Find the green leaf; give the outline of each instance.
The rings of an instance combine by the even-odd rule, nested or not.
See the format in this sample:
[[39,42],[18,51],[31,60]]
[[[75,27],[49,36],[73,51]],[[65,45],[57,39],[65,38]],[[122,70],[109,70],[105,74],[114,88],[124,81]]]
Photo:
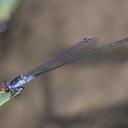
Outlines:
[[11,91],[7,92],[0,92],[0,107],[2,105],[11,99]]

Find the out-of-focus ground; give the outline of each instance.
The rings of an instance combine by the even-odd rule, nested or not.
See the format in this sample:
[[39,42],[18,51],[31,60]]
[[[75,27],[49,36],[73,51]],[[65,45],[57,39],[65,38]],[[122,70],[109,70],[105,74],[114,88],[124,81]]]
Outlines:
[[[66,66],[44,75],[29,83],[28,85],[22,93],[0,109],[0,127],[3,128],[69,128],[128,128],[128,53],[127,46],[123,46],[106,51],[103,55],[99,55],[85,60],[75,64]],[[19,74],[30,70],[39,64],[44,62],[58,53],[65,48],[76,43],[84,37],[94,35],[100,39],[99,46],[109,42],[127,37],[128,29],[128,17],[127,19],[128,4],[128,0],[51,0],[23,0],[22,5],[13,16],[9,24],[8,30],[4,33],[0,35],[0,78],[1,82],[4,80],[10,80]]]

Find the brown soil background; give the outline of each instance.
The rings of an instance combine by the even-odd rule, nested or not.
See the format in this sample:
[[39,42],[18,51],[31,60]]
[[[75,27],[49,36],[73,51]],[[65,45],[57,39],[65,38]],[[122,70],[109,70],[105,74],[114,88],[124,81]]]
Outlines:
[[[104,54],[89,58],[75,64],[66,66],[44,75],[29,83],[21,95],[18,96],[0,109],[0,127],[3,128],[75,128],[128,128],[128,77],[127,79],[128,71],[128,55],[127,46],[123,46],[106,51]],[[39,64],[44,62],[58,53],[65,48],[76,43],[83,38],[92,35],[98,37],[100,41],[99,45],[102,45],[112,41],[121,39],[127,37],[128,29],[128,19],[127,15],[128,7],[128,0],[50,0],[23,0],[22,4],[15,14],[13,16],[9,24],[8,30],[4,33],[0,35],[0,78],[1,82],[4,80],[10,80],[19,74],[30,70]]]

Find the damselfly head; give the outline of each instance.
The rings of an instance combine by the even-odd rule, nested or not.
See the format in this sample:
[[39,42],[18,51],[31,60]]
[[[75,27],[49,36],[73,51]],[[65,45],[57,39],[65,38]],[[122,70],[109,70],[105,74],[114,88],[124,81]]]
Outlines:
[[3,82],[0,86],[0,93],[8,93],[10,89],[9,88],[6,83],[7,82]]

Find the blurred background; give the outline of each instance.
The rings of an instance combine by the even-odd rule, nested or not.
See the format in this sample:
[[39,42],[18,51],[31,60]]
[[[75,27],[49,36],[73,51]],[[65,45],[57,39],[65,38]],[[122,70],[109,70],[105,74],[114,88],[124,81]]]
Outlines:
[[[88,58],[78,63],[70,65],[64,67],[43,75],[30,83],[21,94],[0,108],[0,127],[5,128],[66,128],[124,128],[128,128],[128,77],[127,79],[128,71],[128,56],[127,45],[105,51],[104,54]],[[95,36],[99,38],[99,46],[106,44],[112,41],[122,39],[127,37],[128,29],[128,17],[127,19],[128,4],[128,0],[51,0],[22,0],[13,13],[12,13],[10,18],[6,22],[6,30],[0,33],[0,81],[13,79],[17,75],[29,71],[39,64],[45,62],[61,51],[65,48],[77,43],[79,41],[85,37],[90,36]]]

